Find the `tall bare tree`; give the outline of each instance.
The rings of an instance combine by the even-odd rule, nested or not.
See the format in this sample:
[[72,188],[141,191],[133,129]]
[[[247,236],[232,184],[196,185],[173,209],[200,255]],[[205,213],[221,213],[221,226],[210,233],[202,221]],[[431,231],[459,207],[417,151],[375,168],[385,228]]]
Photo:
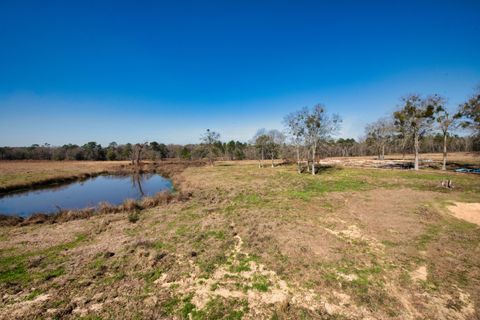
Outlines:
[[447,158],[447,146],[448,138],[450,131],[456,127],[459,118],[459,114],[455,115],[450,114],[446,107],[446,101],[442,96],[436,95],[431,98],[433,104],[435,108],[436,120],[438,127],[442,134],[443,140],[443,153],[442,170],[446,170]]
[[312,159],[312,164],[311,171],[312,175],[316,175],[315,166],[316,157],[318,150],[319,144],[327,139],[338,131],[340,127],[341,121],[340,117],[337,115],[329,115],[323,105],[317,104],[312,109],[307,111],[305,118],[305,139],[311,153]]
[[148,142],[143,142],[145,143],[139,143],[135,144],[133,149],[132,156],[131,161],[132,159],[132,164],[135,164],[136,161],[136,165],[140,165],[141,163],[141,159],[142,153],[145,147],[147,146]]
[[409,125],[406,120],[406,119],[407,118],[400,114],[394,113],[394,126],[396,133],[395,137],[394,135],[394,140],[399,142],[400,144],[401,149],[402,153],[402,160],[406,159],[405,158],[406,150],[411,141],[411,135]]
[[207,129],[205,133],[202,135],[201,140],[203,146],[207,154],[207,156],[209,160],[210,165],[214,166],[214,159],[217,153],[217,142],[218,144],[220,138],[220,134],[216,132],[209,129]]
[[260,154],[259,159],[259,168],[263,167],[263,163],[268,146],[268,144],[270,139],[266,130],[262,128],[258,130],[253,138],[253,143]]
[[304,143],[305,139],[305,119],[308,113],[308,108],[304,108],[300,110],[289,114],[284,118],[284,123],[287,128],[287,131],[290,136],[291,140],[295,147],[297,164],[297,172],[301,174],[301,163],[300,152],[301,148]]
[[402,123],[405,127],[407,134],[413,138],[415,154],[414,165],[415,170],[419,170],[419,151],[420,147],[419,142],[420,138],[431,128],[431,125],[434,120],[434,108],[433,100],[430,98],[423,99],[420,95],[412,94],[402,98],[403,104],[402,108],[394,113],[394,117],[397,127],[398,123]]
[[388,142],[392,138],[393,130],[393,125],[392,121],[386,118],[382,118],[367,125],[366,128],[367,142],[374,145],[377,152],[379,160],[384,160],[385,152],[385,148]]
[[267,150],[270,156],[271,160],[271,165],[273,169],[274,165],[275,167],[274,162],[275,157],[278,157],[279,151],[285,141],[285,135],[278,130],[274,129],[268,131],[267,134],[268,139],[267,144]]

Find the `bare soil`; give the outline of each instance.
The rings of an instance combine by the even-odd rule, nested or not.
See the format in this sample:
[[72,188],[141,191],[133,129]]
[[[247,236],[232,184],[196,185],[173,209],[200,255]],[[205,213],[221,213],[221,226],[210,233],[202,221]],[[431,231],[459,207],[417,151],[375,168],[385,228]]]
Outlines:
[[480,203],[467,203],[455,202],[454,205],[448,207],[455,217],[466,220],[467,221],[476,224],[480,226]]

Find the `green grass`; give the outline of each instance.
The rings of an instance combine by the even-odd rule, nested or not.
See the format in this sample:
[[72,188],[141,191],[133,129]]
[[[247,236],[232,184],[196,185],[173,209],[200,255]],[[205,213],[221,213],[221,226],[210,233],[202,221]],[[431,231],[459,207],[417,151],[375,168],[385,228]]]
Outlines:
[[150,270],[143,274],[142,273],[142,277],[146,282],[147,284],[151,284],[161,276],[163,272],[163,270],[159,269],[152,269],[154,270]]
[[77,318],[80,320],[102,320],[103,318],[99,316],[95,315],[88,315],[84,316]]
[[[398,188],[403,187],[418,190],[438,191],[444,193],[467,194],[470,198],[473,196],[480,202],[480,185],[478,182],[478,177],[473,175],[449,173],[438,171],[425,171],[421,170],[417,172],[409,170],[368,169],[362,168],[336,168],[327,168],[314,176],[307,174],[298,174],[291,170],[278,172],[278,177],[287,188],[287,195],[293,198],[298,198],[307,201],[317,195],[332,192],[364,191],[376,188]],[[447,189],[441,187],[441,180],[448,179],[452,180],[455,188],[451,190]]]
[[106,277],[104,280],[104,284],[108,286],[109,286],[116,282],[123,280],[127,276],[126,273],[120,271],[109,277]]
[[180,312],[182,319],[189,319],[189,314],[194,313],[195,313],[196,309],[196,306],[189,301],[186,301],[182,308]]
[[[386,270],[390,267],[381,263],[373,257],[371,261],[358,261],[345,258],[335,263],[327,263],[318,266],[322,271],[322,278],[326,281],[327,285],[335,287],[339,285],[352,295],[357,300],[359,304],[369,307],[375,306],[379,307],[384,305],[384,301],[389,299],[384,287]],[[347,279],[347,275],[352,277]]]
[[100,270],[105,264],[106,262],[106,258],[101,255],[101,254],[91,262],[89,263],[89,267],[92,269],[96,270]]
[[53,278],[58,277],[64,274],[65,272],[65,271],[64,267],[57,267],[59,268],[54,268],[56,269],[46,271],[41,274],[42,279],[45,281],[49,280]]
[[26,264],[24,256],[18,256],[5,258],[0,259],[0,283],[26,283],[30,278],[25,265]]
[[256,290],[262,292],[268,292],[271,285],[271,283],[267,277],[260,275],[254,275],[253,279],[252,280],[252,288]]
[[135,211],[136,212],[132,212],[128,214],[128,220],[130,223],[134,223],[138,222],[140,218],[139,214]]
[[[432,191],[432,190],[445,193],[466,193],[470,195],[475,194],[480,194],[480,185],[476,176],[465,174],[459,174],[437,171],[426,171],[422,170],[418,171],[406,170],[369,169],[360,169],[348,168],[347,170],[354,176],[360,177],[362,176],[368,178],[369,183],[377,187],[390,188],[396,188],[403,187],[410,188],[415,190]],[[449,190],[440,186],[443,179],[451,179],[456,188]]]
[[[60,264],[67,258],[59,253],[67,250],[73,249],[81,243],[86,240],[85,235],[78,235],[75,240],[35,252],[28,252],[18,255],[10,255],[0,257],[0,283],[11,283],[26,284],[33,280],[39,280],[46,281],[64,274],[65,270]],[[28,260],[34,258],[40,258],[40,261],[37,266],[33,267],[32,270],[28,268]]]
[[159,240],[157,241],[155,241],[152,246],[155,250],[160,251],[166,250],[168,251],[173,250],[173,246],[170,244],[168,244]]
[[175,232],[177,236],[182,236],[182,237],[187,235],[190,231],[190,227],[188,226],[183,225],[183,226],[178,227]]
[[262,199],[258,194],[252,193],[242,193],[234,198],[234,201],[237,203],[245,205],[257,205],[262,203]]
[[417,248],[420,250],[424,250],[427,248],[428,244],[435,240],[441,232],[442,230],[442,225],[438,224],[433,224],[435,225],[429,225],[427,228],[426,232],[421,235],[417,240]]
[[212,319],[237,320],[242,319],[244,314],[248,311],[248,302],[241,300],[232,300],[217,298],[213,298],[215,299],[210,300],[204,308],[200,310],[196,309],[194,305],[187,301],[182,309],[182,318],[185,319],[201,320]]
[[232,264],[229,267],[229,271],[232,272],[238,273],[246,271],[250,271],[250,262],[253,261],[258,261],[258,257],[254,256],[249,256],[241,254],[237,257],[238,261],[228,261]]
[[367,182],[366,178],[362,176],[353,174],[350,170],[344,169],[330,169],[314,176],[305,174],[298,174],[290,172],[280,172],[279,176],[284,184],[287,186],[286,195],[292,198],[296,198],[308,201],[315,197],[326,193],[333,192],[361,191],[370,189],[371,187]]
[[223,264],[227,261],[227,257],[225,253],[226,252],[221,251],[214,255],[203,258],[201,258],[198,262],[198,264],[200,268],[205,274],[205,276],[207,276],[214,272],[217,267],[218,266]]
[[174,315],[181,301],[178,297],[174,296],[168,299],[161,304],[162,313],[165,315],[171,316]]
[[211,230],[209,231],[208,231],[204,234],[208,237],[214,237],[216,239],[220,240],[224,240],[225,238],[225,232],[222,230]]

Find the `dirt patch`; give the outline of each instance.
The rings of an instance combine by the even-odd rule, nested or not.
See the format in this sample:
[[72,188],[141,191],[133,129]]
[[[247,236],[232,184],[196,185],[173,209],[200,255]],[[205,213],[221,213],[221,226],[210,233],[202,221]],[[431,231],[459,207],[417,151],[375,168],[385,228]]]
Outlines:
[[419,268],[415,270],[410,273],[412,280],[426,281],[427,279],[427,275],[428,275],[426,266],[420,266]]
[[469,203],[455,202],[454,205],[448,207],[448,208],[453,214],[456,217],[478,225],[480,226],[480,203]]

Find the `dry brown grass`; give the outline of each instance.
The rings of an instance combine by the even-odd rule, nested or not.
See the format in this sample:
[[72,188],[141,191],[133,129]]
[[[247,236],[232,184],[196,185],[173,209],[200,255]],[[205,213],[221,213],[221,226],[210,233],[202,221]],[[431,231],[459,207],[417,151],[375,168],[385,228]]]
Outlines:
[[122,207],[122,209],[125,211],[130,212],[140,210],[141,207],[137,201],[133,199],[127,199],[123,202]]
[[98,211],[102,214],[115,213],[117,208],[111,204],[107,202],[103,202],[98,205]]
[[7,191],[52,183],[58,183],[70,181],[77,179],[88,178],[89,176],[99,174],[105,172],[121,170],[128,165],[128,162],[98,161],[0,161],[0,191]]

